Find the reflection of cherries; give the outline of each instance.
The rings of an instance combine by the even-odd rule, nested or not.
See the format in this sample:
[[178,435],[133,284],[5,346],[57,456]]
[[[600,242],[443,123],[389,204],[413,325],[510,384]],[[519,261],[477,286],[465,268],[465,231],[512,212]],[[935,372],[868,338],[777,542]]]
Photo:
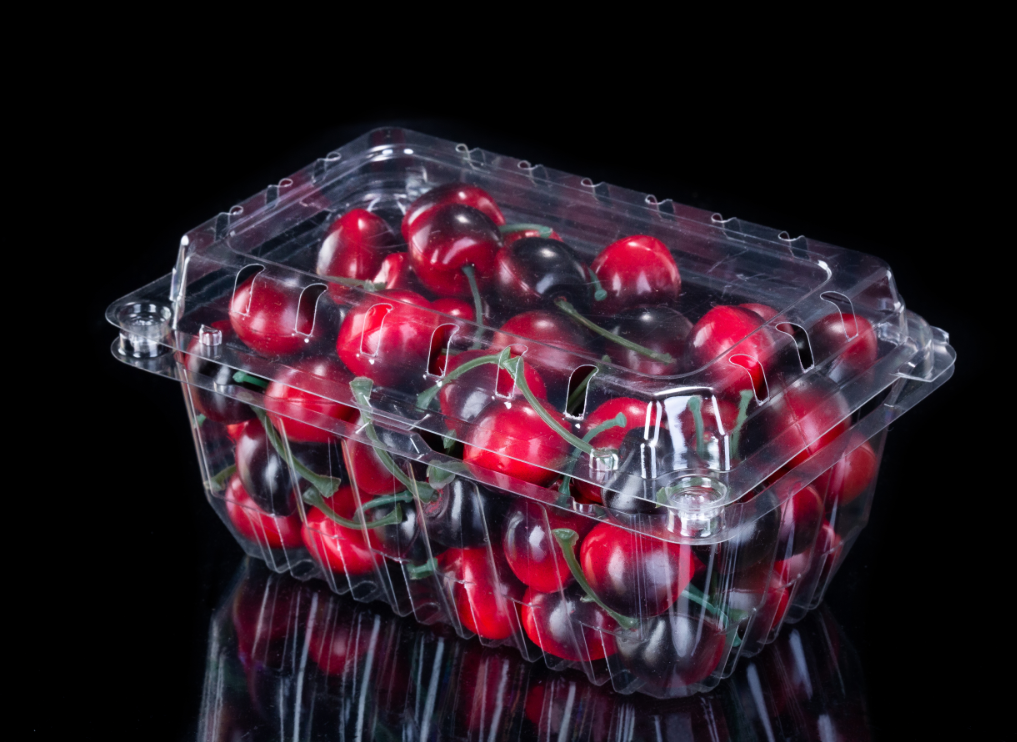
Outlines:
[[[457,421],[470,422],[479,416],[496,398],[496,392],[504,398],[517,399],[523,396],[520,388],[516,387],[511,374],[493,363],[483,364],[464,372],[442,386],[438,396],[442,414],[448,418],[446,423],[454,432]],[[531,366],[524,364],[524,376],[530,389],[538,399],[547,400],[546,386],[538,371]],[[446,377],[465,363],[491,354],[477,350],[464,352],[447,358],[445,368]]]
[[517,240],[498,250],[493,282],[503,305],[517,309],[533,309],[552,306],[555,299],[564,298],[580,310],[585,310],[589,303],[586,270],[572,249],[560,240],[538,237],[530,237]]
[[604,248],[594,260],[591,267],[608,296],[602,300],[593,302],[593,310],[598,314],[611,316],[628,307],[643,304],[667,304],[677,300],[682,285],[678,268],[671,253],[661,241],[647,235],[637,235],[621,239]]
[[409,243],[415,233],[432,219],[437,209],[450,204],[458,204],[476,209],[484,214],[497,226],[505,224],[505,219],[497,205],[491,197],[479,187],[461,183],[450,183],[433,188],[418,198],[411,204],[404,217],[401,228],[404,239]]
[[[335,220],[328,230],[319,250],[316,269],[317,275],[362,280],[370,280],[377,274],[387,253],[396,247],[396,240],[384,220],[372,213],[360,208],[352,210]],[[349,289],[341,284],[329,283],[329,291],[338,300],[349,294]]]
[[691,581],[699,563],[690,546],[665,541],[648,533],[636,533],[605,522],[596,526],[583,540],[580,552],[580,561],[583,572],[593,591],[606,605],[624,615],[636,617],[658,615],[673,604]]
[[302,383],[302,378],[308,375],[314,377],[316,382],[326,381],[335,392],[347,392],[349,383],[353,377],[337,360],[326,357],[316,357],[283,369],[265,391],[265,403],[269,413],[269,418],[276,429],[288,437],[290,441],[324,443],[336,441],[336,437],[331,433],[299,419],[304,410],[339,420],[350,421],[356,413],[356,409],[300,389],[293,385]]
[[633,674],[651,684],[654,689],[667,693],[682,691],[688,686],[704,681],[720,666],[725,654],[725,632],[714,621],[701,614],[695,617],[679,613],[670,613],[650,620],[643,628],[642,638],[617,639],[618,651],[624,664]]
[[591,341],[589,334],[564,314],[542,310],[534,310],[515,315],[503,324],[499,331],[494,334],[491,344],[493,350],[500,350],[509,346],[526,347],[525,363],[535,365],[547,383],[565,388],[574,370],[584,362],[573,354],[589,353]]
[[505,639],[513,634],[519,624],[517,601],[521,599],[525,590],[495,550],[493,566],[488,560],[489,553],[487,548],[474,548],[460,549],[452,548],[437,557],[439,569],[451,582],[452,594],[457,613],[464,627],[484,638],[495,640]]
[[576,531],[582,538],[595,524],[594,520],[557,507],[545,507],[535,502],[519,498],[509,511],[506,520],[503,543],[503,550],[507,563],[518,578],[529,587],[542,592],[553,592],[574,580],[561,546],[551,533],[553,529],[564,528]]
[[[222,393],[217,393],[198,386],[190,386],[191,396],[197,412],[204,415],[210,420],[228,425],[239,423],[253,418],[255,414],[249,406]],[[189,373],[207,377],[218,387],[223,387],[226,392],[239,387],[258,392],[259,388],[252,384],[235,382],[233,378],[235,371],[228,367],[200,357],[197,353],[208,350],[196,337],[189,345],[187,354],[183,354],[183,361]],[[222,332],[222,344],[227,346],[236,336],[229,322],[225,321],[212,322],[211,327]]]
[[385,290],[374,296],[368,296],[350,312],[341,326],[337,342],[337,351],[340,358],[356,376],[366,376],[381,386],[394,386],[403,377],[422,376],[426,372],[432,345],[437,339],[435,331],[437,325],[435,316],[430,310],[430,303],[423,297],[413,292],[400,290]]
[[[539,485],[548,485],[556,476],[556,470],[562,468],[570,445],[541,418],[527,401],[517,400],[509,404],[497,400],[488,406],[467,433],[462,460],[479,476],[494,474],[511,477]],[[566,426],[561,414],[546,406],[547,412]],[[511,481],[505,481],[505,488],[512,489]]]
[[501,531],[506,508],[510,502],[509,498],[472,481],[457,477],[452,482],[437,490],[437,497],[423,505],[424,522],[429,539],[446,547],[464,548],[501,543]]
[[612,322],[604,326],[611,332],[655,352],[670,355],[674,360],[667,362],[653,358],[617,343],[609,342],[605,344],[605,349],[613,362],[639,373],[651,375],[672,375],[680,371],[685,351],[686,339],[693,325],[680,312],[665,306],[641,306],[628,308],[619,312]]
[[803,488],[786,501],[781,508],[780,525],[778,533],[777,552],[778,559],[789,557],[811,547],[823,522],[823,500],[814,487],[808,486]]
[[[376,557],[370,549],[362,530],[351,528],[338,524],[318,509],[311,509],[307,515],[307,519],[302,531],[302,538],[307,548],[318,563],[331,570],[351,576],[363,575],[372,571],[376,565]],[[351,519],[356,512],[356,503],[351,487],[343,486],[325,502],[339,516]]]
[[467,206],[447,205],[437,209],[426,224],[415,230],[408,241],[410,258],[415,273],[428,290],[442,296],[471,296],[471,288],[463,267],[472,266],[479,286],[485,286],[493,272],[496,253],[500,246],[500,236],[495,224],[479,210]]
[[301,546],[301,522],[297,514],[283,517],[274,516],[261,510],[245,490],[239,476],[234,474],[229,481],[224,495],[228,517],[241,535],[248,540],[274,549],[283,548],[295,548]]
[[878,342],[871,323],[859,315],[847,313],[843,314],[838,312],[827,316],[818,321],[809,331],[809,336],[816,359],[820,362],[836,354],[836,358],[827,374],[838,382],[870,367],[878,358]]
[[356,612],[347,600],[338,599],[326,594],[318,604],[316,612],[311,617],[314,621],[309,621],[308,654],[323,673],[329,676],[342,676],[348,671],[348,663],[357,661],[367,650],[368,643],[358,636],[359,628],[356,624]]
[[602,659],[615,653],[616,649],[614,637],[611,632],[617,630],[617,624],[611,616],[595,603],[581,601],[585,594],[576,585],[565,590],[551,593],[538,591],[530,587],[525,594],[521,614],[524,631],[543,651],[569,661],[588,662]]
[[[768,365],[774,350],[773,340],[768,331],[759,329],[763,323],[761,317],[752,311],[737,306],[717,306],[706,313],[692,329],[688,337],[688,351],[693,365],[700,366],[713,362],[711,368],[715,386],[735,398],[742,389],[762,388],[765,381],[764,367]],[[732,352],[724,353],[733,348]]]
[[302,302],[302,288],[297,284],[269,275],[264,270],[247,279],[237,287],[230,303],[229,316],[231,324],[237,335],[248,347],[265,356],[274,357],[294,354],[327,334],[326,321],[315,321],[315,306],[317,302],[305,296]]

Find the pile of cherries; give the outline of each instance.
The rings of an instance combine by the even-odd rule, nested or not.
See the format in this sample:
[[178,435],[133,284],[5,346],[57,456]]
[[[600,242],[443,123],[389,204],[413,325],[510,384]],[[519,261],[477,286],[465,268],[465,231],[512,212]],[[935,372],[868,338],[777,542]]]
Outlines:
[[[749,406],[758,402],[778,353],[771,307],[759,304],[717,305],[693,322],[682,315],[680,270],[667,246],[650,235],[630,235],[605,246],[588,266],[556,232],[539,224],[509,224],[493,199],[477,186],[455,183],[433,188],[407,207],[398,233],[381,216],[357,207],[330,224],[318,251],[316,268],[328,292],[309,303],[301,286],[267,269],[239,281],[229,303],[229,320],[215,323],[225,343],[241,344],[267,358],[286,360],[285,370],[272,382],[184,353],[187,371],[212,378],[226,395],[194,387],[195,412],[226,427],[237,461],[212,481],[224,491],[227,515],[241,536],[270,549],[305,549],[324,570],[351,579],[374,574],[388,560],[404,566],[408,581],[438,581],[447,587],[460,625],[492,641],[523,634],[550,655],[587,664],[619,654],[628,671],[671,689],[698,684],[722,666],[735,619],[758,609],[757,633],[780,624],[798,578],[829,569],[841,543],[831,517],[869,488],[878,460],[869,442],[860,441],[830,469],[771,512],[737,528],[723,544],[699,547],[671,541],[666,494],[654,480],[685,465],[706,466],[720,441],[730,438],[734,452],[771,432],[793,438],[800,451],[767,485],[830,444],[849,428],[849,412],[833,383],[872,365],[878,345],[870,322],[854,314],[834,313],[807,330],[815,359],[830,362],[825,381],[788,389],[748,428]],[[581,419],[571,414],[587,402],[587,382],[573,377],[579,359],[594,373],[599,362],[638,382],[708,366],[713,396],[696,397],[670,422],[661,405],[601,391]],[[437,473],[391,456],[424,417],[442,424],[441,436],[422,425],[415,432],[452,459],[452,473]],[[346,422],[378,446],[340,438],[308,421],[315,415]],[[374,387],[415,396],[416,417],[385,399]],[[328,385],[347,405],[297,388],[309,377]],[[230,389],[263,392],[266,411],[240,403]],[[548,492],[544,501],[511,495],[523,482]]]

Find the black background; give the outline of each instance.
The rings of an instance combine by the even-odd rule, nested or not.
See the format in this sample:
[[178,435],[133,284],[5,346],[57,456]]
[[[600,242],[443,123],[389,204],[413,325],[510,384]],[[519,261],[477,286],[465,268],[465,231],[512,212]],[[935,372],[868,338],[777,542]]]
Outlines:
[[[72,311],[54,308],[75,329],[76,357],[84,358],[64,462],[84,475],[60,486],[74,512],[35,534],[47,554],[27,589],[31,604],[30,639],[39,650],[28,668],[30,682],[51,690],[30,695],[27,731],[46,738],[63,728],[115,738],[190,739],[196,730],[209,619],[242,554],[206,503],[179,387],[118,363],[108,350],[117,333],[102,317],[109,302],[170,270],[182,233],[377,125],[398,125],[505,154],[880,256],[890,263],[906,305],[949,333],[959,356],[955,378],[891,427],[870,522],[828,593],[828,603],[863,659],[873,736],[878,739],[916,738],[925,732],[981,739],[986,725],[1005,718],[996,702],[1008,633],[999,544],[1006,517],[993,501],[1013,495],[993,471],[1006,447],[1002,418],[985,392],[996,331],[990,299],[1004,246],[972,231],[991,188],[981,176],[992,150],[963,89],[940,81],[865,91],[841,81],[819,102],[749,101],[739,94],[667,84],[638,95],[627,87],[571,101],[551,93],[412,99],[398,90],[326,89],[307,99],[274,87],[272,96],[247,95],[242,74],[236,90],[196,98],[187,86],[141,94],[123,79],[95,83],[73,189],[80,212],[68,213],[54,260],[85,274]],[[52,399],[53,409],[66,409],[71,400]]]

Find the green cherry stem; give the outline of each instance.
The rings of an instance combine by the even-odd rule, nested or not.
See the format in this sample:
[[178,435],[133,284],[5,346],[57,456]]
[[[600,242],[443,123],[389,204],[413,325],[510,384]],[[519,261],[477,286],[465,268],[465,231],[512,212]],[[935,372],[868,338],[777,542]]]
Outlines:
[[690,584],[686,588],[680,597],[686,598],[691,602],[696,603],[721,620],[722,626],[726,627],[728,622],[728,617],[724,612],[709,602],[708,598],[702,591]]
[[613,342],[662,363],[673,363],[674,359],[670,354],[653,351],[643,346],[621,337],[601,327],[585,317],[564,298],[557,298],[554,303],[558,307],[573,320]]
[[410,565],[406,567],[407,574],[411,580],[418,580],[433,575],[437,568],[437,563],[435,557],[430,557],[427,561],[419,565]]
[[601,301],[607,297],[607,291],[602,286],[596,273],[591,269],[589,271],[590,279],[594,286],[594,299],[597,301]]
[[255,407],[254,410],[265,431],[271,445],[278,455],[284,459],[293,470],[302,478],[306,480],[324,497],[331,497],[341,484],[341,480],[316,474],[293,457],[288,445],[284,446],[280,441],[274,427],[264,411]]
[[301,495],[305,502],[320,510],[331,520],[341,526],[353,529],[367,528],[372,529],[398,524],[402,521],[401,505],[397,504],[392,513],[378,520],[366,523],[362,520],[355,520],[347,519],[337,514],[313,488],[309,488]]
[[610,608],[598,597],[589,584],[575,555],[574,549],[579,538],[578,533],[572,529],[560,528],[551,531],[561,548],[572,575],[589,598],[604,610],[622,627],[628,629],[634,629],[640,624],[638,619],[620,614]]
[[471,350],[479,349],[482,345],[483,321],[483,307],[478,285],[476,279],[474,266],[470,265],[465,265],[461,269],[466,276],[469,283],[474,305],[475,319],[477,325],[477,329],[474,342],[471,346]]
[[419,408],[423,409],[427,409],[430,404],[440,391],[443,385],[454,380],[468,371],[486,364],[494,364],[499,363],[499,356],[492,354],[476,358],[463,364],[447,374],[442,379],[440,385],[436,385],[425,390],[418,395],[416,403]]
[[373,388],[373,381],[366,377],[356,377],[349,385],[355,399],[359,406],[366,434],[371,441],[375,443],[374,452],[385,467],[393,476],[411,492],[418,491],[418,483],[408,477],[398,466],[388,453],[382,448],[383,444],[375,429],[370,415],[366,412],[366,408],[370,408],[370,395]]
[[750,402],[754,398],[754,393],[750,390],[742,390],[740,400],[738,414],[734,428],[731,434],[731,456],[738,456],[738,448],[741,432],[747,417],[747,409]]
[[531,223],[514,223],[502,225],[498,227],[499,232],[503,235],[511,234],[517,232],[533,230],[538,232],[538,236],[548,239],[553,231],[550,227],[543,225]]
[[268,387],[270,382],[257,376],[254,376],[243,371],[237,370],[233,376],[233,380],[237,383],[248,383],[264,389]]
[[[588,443],[599,434],[614,427],[623,427],[627,426],[627,417],[622,413],[618,413],[614,418],[607,420],[591,429],[587,434],[583,436],[583,440]],[[559,488],[560,494],[567,494],[572,472],[576,464],[576,460],[574,457],[569,463],[562,482]]]
[[702,398],[697,395],[690,397],[688,407],[692,414],[695,428],[696,452],[701,458],[705,457],[704,424],[702,414]]
[[237,466],[234,464],[227,467],[209,479],[209,485],[213,492],[217,492],[221,490],[225,487],[226,483],[233,475],[237,470]]
[[370,509],[387,505],[405,502],[413,502],[413,495],[406,491],[394,494],[376,497],[361,505],[358,511],[361,513]]

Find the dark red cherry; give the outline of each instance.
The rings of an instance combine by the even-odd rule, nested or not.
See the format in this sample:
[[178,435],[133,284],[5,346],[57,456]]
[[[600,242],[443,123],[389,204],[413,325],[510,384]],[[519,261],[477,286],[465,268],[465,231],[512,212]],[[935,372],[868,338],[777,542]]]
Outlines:
[[428,538],[446,547],[465,548],[500,544],[506,510],[511,502],[510,498],[470,480],[457,477],[437,491],[437,497],[423,505],[424,523]]
[[[348,438],[344,443],[347,448],[351,469],[350,474],[352,481],[356,483],[362,497],[369,497],[392,494],[405,490],[405,486],[392,474],[382,461],[377,450],[373,445]],[[358,415],[354,422],[355,429],[362,430],[364,425],[364,419]],[[374,425],[375,431],[382,432],[380,426]]]
[[658,353],[670,355],[673,360],[669,362],[656,359],[614,342],[607,341],[603,347],[613,362],[639,373],[651,375],[672,375],[681,371],[687,338],[692,328],[692,323],[678,311],[666,306],[639,306],[621,310],[614,319],[603,326],[612,333]]
[[738,305],[738,306],[753,312],[759,316],[765,323],[777,315],[777,311],[771,307],[767,305],[756,303],[746,303]]
[[419,294],[426,290],[413,271],[408,252],[396,252],[384,258],[378,271],[371,280],[376,284],[382,284],[385,289],[411,291]]
[[[210,420],[228,425],[239,423],[256,417],[254,411],[246,404],[230,397],[226,393],[235,393],[235,389],[242,388],[257,392],[262,391],[258,386],[245,382],[237,383],[234,379],[235,370],[201,357],[198,353],[207,352],[211,349],[201,344],[197,337],[189,344],[187,354],[179,353],[179,359],[185,366],[188,373],[209,378],[217,387],[222,388],[224,393],[217,393],[195,385],[188,386],[196,412],[203,415]],[[211,327],[222,332],[221,345],[234,344],[236,336],[229,322],[224,320],[212,323]]]
[[824,510],[822,498],[813,486],[806,486],[796,493],[783,504],[781,511],[776,554],[778,559],[785,559],[802,552],[812,546],[822,525],[824,517]]
[[[349,422],[356,416],[356,409],[335,401],[333,397],[349,398],[349,383],[354,377],[337,359],[328,357],[315,357],[298,362],[292,366],[283,368],[265,392],[265,406],[269,412],[268,416],[276,430],[288,437],[289,441],[316,443],[336,442],[336,437],[332,433],[314,426],[312,422],[316,415]],[[321,396],[300,388],[310,386],[329,394],[331,398]]]
[[502,305],[517,311],[523,309],[552,308],[555,299],[564,298],[581,311],[586,311],[589,304],[589,283],[584,266],[570,247],[560,240],[538,237],[529,237],[516,240],[500,249],[497,254],[493,283]]
[[274,516],[260,509],[243,487],[239,475],[234,474],[229,481],[224,496],[228,518],[243,538],[272,549],[287,548],[298,548],[301,544],[301,522],[297,514],[284,517]]
[[618,652],[626,668],[636,676],[647,681],[654,690],[668,695],[681,693],[688,687],[704,681],[720,668],[726,649],[726,636],[724,630],[703,612],[694,616],[678,613],[669,613],[651,620],[644,626],[641,638],[633,637],[629,639],[618,637],[617,642]]
[[507,563],[518,578],[529,587],[542,592],[556,591],[574,581],[560,543],[552,535],[553,529],[566,528],[577,532],[580,538],[590,531],[597,522],[593,519],[562,508],[541,505],[520,497],[508,512],[502,546]]
[[787,429],[791,433],[785,433],[788,448],[798,452],[787,465],[788,470],[798,466],[820,451],[824,447],[835,440],[850,427],[850,410],[844,398],[827,383],[819,383],[821,376],[810,385],[798,385],[790,387],[780,399],[775,401],[772,413],[773,434],[777,435]]
[[[451,548],[437,557],[439,571],[449,581],[456,612],[465,628],[486,639],[499,640],[507,638],[519,628],[518,602],[525,594],[525,588],[514,576],[497,550],[491,552],[485,547],[463,549]],[[493,562],[488,559],[493,553]]]
[[430,308],[430,302],[418,294],[401,290],[385,290],[374,296],[368,296],[349,313],[340,329],[336,347],[339,357],[356,376],[366,376],[381,386],[395,386],[402,380],[423,377],[427,370],[432,345],[440,340],[437,330],[437,318]]
[[404,239],[409,242],[417,230],[430,221],[438,208],[451,204],[456,204],[474,208],[485,214],[497,227],[505,224],[505,219],[494,200],[483,190],[476,186],[460,183],[450,183],[433,188],[418,198],[411,204],[404,217],[401,228]]
[[[397,248],[397,241],[384,220],[378,216],[363,209],[358,208],[350,211],[335,220],[329,228],[319,250],[316,268],[317,274],[324,277],[334,277],[361,280],[371,280],[378,273],[387,254]],[[350,295],[349,288],[338,283],[329,283],[329,291],[338,301]]]
[[555,387],[556,392],[565,390],[574,371],[589,360],[576,358],[576,354],[590,354],[592,343],[589,333],[562,313],[543,310],[534,310],[515,315],[503,324],[499,331],[494,334],[491,343],[491,350],[499,350],[513,345],[513,357],[518,355],[518,349],[527,348],[524,356],[526,364],[535,366],[549,385]]
[[[371,551],[363,531],[338,524],[318,509],[312,508],[308,513],[302,532],[303,541],[314,559],[325,568],[338,573],[353,576],[366,574],[377,568],[380,558]],[[349,486],[343,486],[325,502],[339,516],[350,519],[354,516],[357,506],[352,490]]]
[[528,637],[545,652],[569,661],[588,662],[603,659],[615,653],[616,647],[613,632],[617,630],[617,624],[611,616],[595,603],[581,600],[585,595],[578,586],[573,586],[562,591],[540,592],[531,587],[525,594],[521,614],[523,627]]
[[261,271],[242,282],[236,289],[230,302],[229,319],[234,330],[243,343],[263,356],[272,357],[292,355],[323,339],[328,332],[327,321],[316,321],[316,305],[320,299],[314,294],[304,295],[303,287],[289,280]]
[[[564,465],[570,446],[566,440],[543,420],[528,402],[520,400],[505,402],[499,400],[491,403],[477,419],[466,435],[463,460],[474,473],[481,477],[494,475],[497,485],[509,490],[513,488],[510,477],[539,485],[548,485]],[[544,408],[565,428],[567,424],[561,414],[549,407]]]
[[870,444],[866,441],[843,456],[826,472],[821,475],[813,484],[820,493],[825,493],[826,508],[829,513],[835,504],[843,507],[853,501],[867,489],[875,477],[878,466],[878,459]]
[[761,317],[752,311],[737,306],[717,306],[706,313],[692,329],[687,340],[687,350],[692,366],[700,367],[711,363],[711,380],[716,390],[737,399],[742,390],[765,389],[766,367],[771,363],[775,348],[771,335],[766,329],[760,329],[763,323]]
[[591,267],[607,297],[593,302],[592,310],[596,315],[612,316],[628,307],[645,304],[667,304],[677,301],[681,286],[680,274],[674,259],[667,247],[658,239],[643,234],[623,238],[605,247],[594,260]]
[[594,593],[608,606],[621,614],[633,617],[653,616],[663,612],[674,603],[692,580],[699,563],[690,546],[667,541],[658,537],[666,534],[656,531],[637,533],[604,521],[596,526],[583,540],[580,551],[580,562],[583,573]]
[[821,319],[807,331],[816,361],[820,363],[836,354],[836,358],[827,374],[835,381],[840,382],[872,366],[878,357],[878,341],[871,323],[863,317],[855,314],[837,312]]
[[[773,557],[780,526],[780,510],[775,508],[762,514],[747,518],[727,529],[723,540],[716,544],[693,547],[699,559],[706,564],[712,560],[713,569],[722,574],[732,574],[745,575],[755,570],[760,565],[768,565]],[[752,499],[753,495],[748,497],[742,502],[747,502]]]
[[[415,502],[409,501],[369,507],[366,511],[368,525],[396,513],[400,516],[397,521],[389,525],[368,527],[368,541],[376,551],[398,560],[406,559],[419,564],[427,559],[427,550],[420,532],[420,526]],[[362,502],[367,499],[362,496]],[[363,503],[368,505],[369,500]]]
[[[635,427],[626,433],[618,452],[619,466],[602,490],[602,500],[610,516],[624,523],[630,522],[633,515],[662,514],[657,505],[657,491],[662,485],[658,483],[658,478],[672,471],[675,459],[672,439],[666,428],[652,428],[647,432],[645,428]],[[582,457],[581,463],[590,457]]]
[[495,224],[479,210],[467,206],[447,205],[436,210],[427,223],[415,231],[409,241],[409,256],[415,273],[427,289],[440,296],[453,297],[472,297],[469,280],[463,268],[471,265],[478,286],[485,287],[490,281],[494,268],[496,254],[501,244],[500,235]]

